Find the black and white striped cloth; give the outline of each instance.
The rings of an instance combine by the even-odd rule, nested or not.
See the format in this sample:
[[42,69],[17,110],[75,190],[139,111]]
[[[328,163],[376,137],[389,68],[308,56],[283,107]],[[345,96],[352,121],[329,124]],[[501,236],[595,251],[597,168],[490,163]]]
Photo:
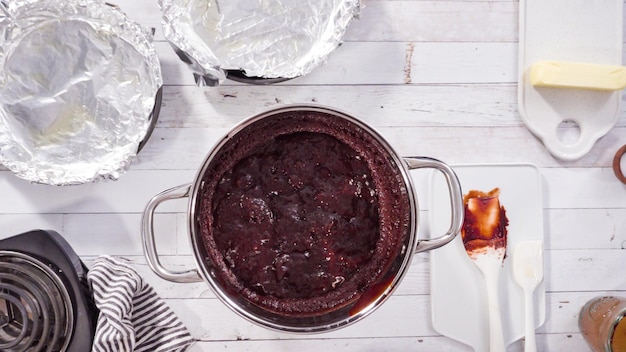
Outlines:
[[109,256],[99,256],[87,274],[87,278],[93,294],[95,303],[100,312],[97,323],[92,352],[163,352],[186,351],[190,348],[194,341],[187,329],[176,315],[132,267]]

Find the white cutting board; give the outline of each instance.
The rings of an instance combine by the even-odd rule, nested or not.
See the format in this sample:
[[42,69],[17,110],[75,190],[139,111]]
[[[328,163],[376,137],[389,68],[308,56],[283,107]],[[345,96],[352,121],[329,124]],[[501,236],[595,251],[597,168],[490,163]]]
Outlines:
[[[605,135],[618,121],[622,91],[594,91],[590,90],[541,87],[533,87],[529,80],[528,73],[533,63],[540,60],[570,61],[609,65],[622,65],[623,0],[519,0],[519,67],[518,100],[520,115],[527,126],[544,144],[553,156],[563,160],[576,160],[588,153],[599,138]],[[559,136],[558,128],[562,121],[573,121],[579,126],[580,136],[576,142]]]
[[[464,194],[472,190],[489,191],[496,187],[500,188],[500,204],[505,207],[509,222],[508,231],[507,257],[504,261],[499,283],[500,303],[505,343],[508,345],[524,336],[524,301],[523,290],[514,282],[511,257],[516,244],[524,240],[544,240],[542,181],[539,170],[531,164],[498,164],[496,165],[464,165],[452,166],[458,177]],[[485,285],[481,273],[465,252],[460,234],[450,244],[430,252],[431,274],[431,295],[432,323],[435,330],[443,335],[468,345],[478,352],[488,352],[489,340],[489,327]],[[450,211],[447,187],[440,175],[434,173],[431,180],[432,194],[429,213],[432,233],[443,233],[449,227]],[[545,322],[545,285],[543,281],[534,293],[535,311],[535,327],[539,327]]]

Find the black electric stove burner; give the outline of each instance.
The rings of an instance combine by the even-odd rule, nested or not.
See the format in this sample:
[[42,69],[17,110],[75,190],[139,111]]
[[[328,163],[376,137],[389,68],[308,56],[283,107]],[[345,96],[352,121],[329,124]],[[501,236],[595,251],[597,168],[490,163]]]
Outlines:
[[0,240],[0,351],[15,352],[58,352],[83,352],[91,350],[98,311],[93,302],[86,279],[87,269],[69,245],[57,232],[37,230]]

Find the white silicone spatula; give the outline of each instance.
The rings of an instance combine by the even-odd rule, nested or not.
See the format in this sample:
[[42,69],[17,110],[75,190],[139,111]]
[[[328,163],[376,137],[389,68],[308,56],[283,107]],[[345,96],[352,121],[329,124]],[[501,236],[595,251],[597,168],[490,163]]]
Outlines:
[[506,226],[508,222],[500,205],[498,197],[500,190],[496,188],[488,193],[477,191],[472,191],[464,197],[466,209],[466,216],[462,233],[463,243],[467,254],[483,275],[486,288],[489,322],[489,352],[506,352],[506,345],[504,339],[499,300],[499,278],[506,252]]
[[525,352],[537,352],[535,336],[534,309],[533,292],[543,279],[543,242],[537,239],[533,241],[525,241],[518,243],[515,247],[513,255],[513,272],[515,280],[522,288],[524,292],[525,310]]

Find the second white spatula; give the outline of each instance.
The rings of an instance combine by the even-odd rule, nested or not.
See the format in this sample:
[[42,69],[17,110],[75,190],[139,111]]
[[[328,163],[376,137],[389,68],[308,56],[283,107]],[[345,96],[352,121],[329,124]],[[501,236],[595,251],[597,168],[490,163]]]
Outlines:
[[525,310],[525,352],[537,352],[535,333],[534,310],[534,304],[533,295],[534,291],[543,279],[543,242],[539,240],[532,241],[524,241],[517,244],[514,249],[513,258],[513,272],[515,280],[522,288],[524,292]]

